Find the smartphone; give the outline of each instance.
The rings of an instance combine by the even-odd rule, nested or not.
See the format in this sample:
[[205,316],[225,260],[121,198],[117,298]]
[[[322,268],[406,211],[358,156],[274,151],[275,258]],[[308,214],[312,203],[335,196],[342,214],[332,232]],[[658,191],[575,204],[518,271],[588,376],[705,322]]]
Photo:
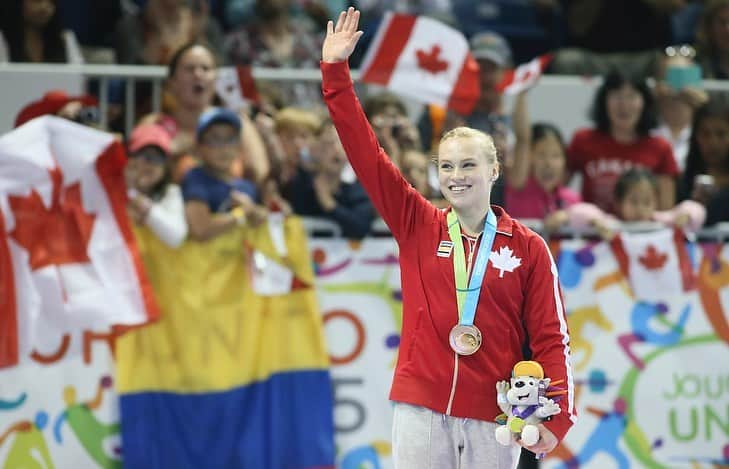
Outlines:
[[700,67],[693,63],[692,65],[668,66],[666,73],[666,81],[671,88],[676,91],[680,91],[686,87],[700,87],[702,82],[702,72]]

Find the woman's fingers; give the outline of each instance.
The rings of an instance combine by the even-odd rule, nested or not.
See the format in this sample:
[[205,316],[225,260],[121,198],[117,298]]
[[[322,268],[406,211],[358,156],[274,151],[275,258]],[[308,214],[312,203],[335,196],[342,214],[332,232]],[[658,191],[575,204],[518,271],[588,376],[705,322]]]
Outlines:
[[352,25],[354,17],[354,9],[353,7],[349,7],[346,13],[346,17],[344,27],[344,31],[350,32],[354,31],[352,29]]
[[349,47],[354,48],[357,42],[362,35],[363,33],[362,31],[358,31],[351,37],[349,43]]
[[344,27],[346,19],[346,16],[347,12],[343,11],[339,15],[334,31],[337,33],[342,31]]
[[327,22],[326,34],[327,36],[331,36],[334,32],[334,27],[332,19]]

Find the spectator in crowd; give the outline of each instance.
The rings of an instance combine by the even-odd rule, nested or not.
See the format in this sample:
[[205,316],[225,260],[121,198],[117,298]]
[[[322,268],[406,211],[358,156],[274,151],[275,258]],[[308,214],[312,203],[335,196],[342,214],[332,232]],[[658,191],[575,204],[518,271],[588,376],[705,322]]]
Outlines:
[[[222,58],[223,38],[222,30],[214,18],[208,16],[208,0],[148,0],[142,8],[121,18],[116,27],[114,38],[114,45],[117,63],[144,65],[167,65],[177,50],[190,43],[198,43],[206,45],[216,58]],[[135,84],[135,118],[139,118],[152,111],[152,87],[150,82],[138,80]],[[112,109],[116,110],[120,107],[125,92],[122,79],[111,81],[110,99],[113,103]]]
[[314,166],[312,155],[312,146],[316,139],[316,135],[321,126],[321,120],[317,114],[300,108],[286,107],[279,111],[274,118],[275,133],[280,146],[280,154],[271,158],[272,165],[275,169],[279,182],[286,192],[289,184],[297,174],[298,168],[302,167],[307,170],[312,170]]
[[729,79],[729,73],[729,19],[729,0],[709,0],[704,3],[704,8],[697,33],[697,62],[701,65],[704,78],[713,79]]
[[442,208],[447,207],[447,203],[440,193],[439,189],[432,187],[430,179],[431,165],[428,157],[420,151],[415,149],[408,149],[402,152],[400,169],[403,175],[413,188],[437,207]]
[[241,120],[237,113],[223,108],[211,108],[204,112],[200,117],[196,132],[197,138],[197,149],[202,165],[187,172],[182,183],[182,191],[185,202],[185,210],[191,238],[197,241],[207,241],[240,225],[248,223],[255,224],[260,223],[266,215],[264,209],[256,204],[258,193],[256,187],[252,182],[235,176],[232,172],[232,166],[241,148]]
[[[212,106],[215,95],[215,82],[217,74],[217,66],[213,52],[206,46],[196,43],[191,43],[178,50],[170,60],[166,85],[169,101],[166,105],[165,114],[151,114],[142,119],[142,123],[157,123],[167,129],[172,138],[171,151],[173,158],[173,181],[180,181],[186,172],[197,164],[193,151],[195,144],[197,124],[202,113]],[[268,159],[264,145],[259,134],[247,115],[241,113],[243,150],[232,166],[231,173],[237,177],[246,177],[256,182],[266,179],[269,169]]]
[[544,220],[544,226],[547,231],[555,231],[562,227],[567,220],[566,208],[581,200],[579,195],[565,186],[567,158],[565,146],[561,133],[555,126],[545,123],[537,123],[530,127],[526,102],[526,92],[521,92],[516,99],[514,117],[514,128],[516,136],[514,163],[506,175],[505,201],[506,209],[516,218]]
[[683,6],[683,1],[665,0],[575,0],[566,2],[565,16],[566,20],[568,47],[557,52],[550,66],[550,72],[561,74],[588,75],[604,75],[615,67],[642,78],[655,75],[659,70],[660,51],[672,41],[671,15]]
[[3,0],[0,5],[0,63],[7,62],[64,63],[80,64],[84,62],[80,47],[75,35],[72,31],[62,29],[55,0]]
[[117,63],[129,64],[167,65],[176,51],[187,44],[195,42],[205,44],[218,57],[223,57],[223,36],[222,31],[216,20],[209,16],[207,0],[199,0],[191,3],[178,0],[148,0],[145,6],[135,14],[124,16],[116,27],[115,44]]
[[137,126],[131,134],[128,143],[129,160],[125,172],[129,198],[127,208],[130,217],[137,225],[149,227],[164,243],[173,248],[180,246],[187,236],[188,229],[185,215],[183,199],[179,186],[171,182],[169,159],[170,136],[163,128],[153,124]]
[[579,203],[572,206],[567,210],[569,217],[569,224],[573,229],[580,230],[591,227],[597,229],[600,236],[607,240],[611,239],[620,228],[621,222],[635,223],[640,222],[654,222],[668,226],[673,226],[695,233],[702,227],[706,218],[706,209],[700,204],[691,200],[685,200],[669,210],[661,211],[657,209],[658,197],[658,183],[656,177],[648,170],[641,168],[632,168],[621,175],[615,184],[616,217],[606,213],[593,204],[585,203]]
[[679,194],[680,199],[693,199],[705,205],[707,209],[707,225],[729,221],[729,106],[722,102],[710,101],[696,112],[694,119],[689,152],[686,164],[686,168],[681,183]]
[[86,125],[93,127],[99,127],[98,101],[95,97],[88,95],[72,96],[62,90],[53,90],[48,92],[39,100],[30,103],[21,110],[16,117],[15,123],[15,127],[20,126],[32,119],[45,115],[55,115],[61,117]]
[[96,48],[94,55],[98,57],[102,53],[108,54],[109,59],[113,59],[113,44],[115,27],[123,13],[122,2],[126,5],[126,0],[59,0],[57,5],[62,24],[69,29],[73,30],[84,50],[84,55],[89,62],[93,62],[95,57],[88,58],[87,53],[89,47]]
[[411,149],[416,150],[422,149],[419,131],[409,118],[406,106],[400,98],[390,92],[385,92],[368,97],[363,104],[365,112],[379,140],[388,154],[396,165],[400,166],[403,152]]
[[290,186],[290,202],[295,213],[306,216],[325,217],[338,223],[344,237],[359,239],[367,235],[376,215],[373,207],[364,189],[357,181],[349,183],[342,181],[341,175],[347,161],[347,157],[334,127],[330,121],[326,121],[321,127],[312,151],[312,164],[310,170],[299,164],[296,175]]
[[[304,17],[294,17],[290,16],[291,0],[256,0],[255,7],[256,20],[227,34],[225,47],[227,59],[232,63],[268,67],[313,68],[318,64],[317,56],[322,41],[315,32],[313,24]],[[321,102],[320,91],[317,85],[312,83],[299,82],[282,84],[286,102],[296,105],[309,105]]]
[[[666,47],[666,70],[662,79],[655,84],[654,91],[658,106],[659,126],[653,130],[652,134],[663,138],[670,143],[679,168],[682,172],[685,167],[685,161],[688,153],[691,130],[691,124],[695,110],[708,100],[707,94],[700,88],[701,82],[700,68],[692,61],[693,48],[686,46]],[[690,83],[685,83],[688,78],[683,77],[691,75]]]
[[564,41],[564,27],[562,0],[528,0],[524,1],[502,0],[490,0],[478,2],[471,0],[449,0],[453,5],[453,13],[457,20],[458,29],[468,36],[484,31],[493,31],[503,35],[508,41],[514,54],[515,63],[526,63],[535,57],[557,49]]
[[582,198],[587,202],[593,203],[605,211],[615,214],[614,197],[614,188],[617,178],[625,171],[633,167],[641,167],[651,170],[658,178],[659,193],[658,208],[663,211],[673,207],[675,199],[675,179],[678,174],[678,168],[670,144],[660,137],[651,136],[650,131],[655,125],[653,97],[644,80],[631,78],[615,69],[606,76],[594,99],[592,117],[596,128],[583,129],[576,132],[568,149],[568,169],[582,177]]

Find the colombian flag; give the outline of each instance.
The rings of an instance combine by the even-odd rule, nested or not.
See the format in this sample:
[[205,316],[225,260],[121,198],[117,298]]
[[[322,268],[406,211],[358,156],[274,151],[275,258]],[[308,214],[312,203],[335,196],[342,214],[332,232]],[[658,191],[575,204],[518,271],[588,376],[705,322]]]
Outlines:
[[[126,333],[119,341],[117,351],[117,386],[120,397],[124,467],[143,468],[226,468],[297,469],[334,467],[333,396],[322,324],[314,289],[314,276],[303,226],[297,218],[288,218],[283,226],[288,250],[283,256],[273,245],[266,226],[227,234],[204,244],[189,242],[176,250],[169,249],[147,231],[138,231],[139,248],[162,311],[161,320],[150,326]],[[288,293],[272,296],[255,295],[251,289],[251,249],[264,254],[266,259],[293,271],[293,287]]]

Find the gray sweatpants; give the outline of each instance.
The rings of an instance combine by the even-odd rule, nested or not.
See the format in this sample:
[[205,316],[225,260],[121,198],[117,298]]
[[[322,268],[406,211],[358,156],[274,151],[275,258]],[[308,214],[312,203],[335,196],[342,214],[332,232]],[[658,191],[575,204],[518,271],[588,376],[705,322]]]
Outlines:
[[423,407],[395,402],[392,433],[392,456],[395,469],[474,469],[478,468],[499,469],[511,469],[517,466],[520,448],[516,445],[504,447],[495,440],[494,431],[498,424],[484,421],[447,416]]

